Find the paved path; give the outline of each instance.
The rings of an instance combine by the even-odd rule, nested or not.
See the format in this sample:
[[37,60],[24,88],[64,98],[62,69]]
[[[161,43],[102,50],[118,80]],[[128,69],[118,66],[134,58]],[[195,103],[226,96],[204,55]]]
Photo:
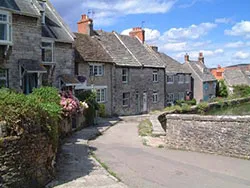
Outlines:
[[86,128],[80,131],[73,134],[72,136],[65,140],[65,144],[61,148],[58,161],[57,168],[57,175],[56,179],[47,186],[47,188],[53,187],[58,188],[118,188],[123,188],[127,187],[123,183],[119,182],[106,171],[94,158],[89,155],[89,151],[88,140],[94,138],[99,134],[105,130],[110,127],[111,124],[117,121],[112,119],[109,121],[105,121],[101,122],[100,126],[96,127],[92,127]]
[[243,160],[219,156],[204,154],[191,152],[177,151],[173,151],[165,149],[147,147],[142,145],[141,141],[137,134],[137,126],[142,117],[138,116],[139,117],[127,117],[122,119],[125,120],[121,122],[107,131],[104,135],[91,142],[91,146],[96,148],[95,152],[98,158],[105,162],[121,179],[128,187],[135,188],[202,188],[250,188],[250,161]]

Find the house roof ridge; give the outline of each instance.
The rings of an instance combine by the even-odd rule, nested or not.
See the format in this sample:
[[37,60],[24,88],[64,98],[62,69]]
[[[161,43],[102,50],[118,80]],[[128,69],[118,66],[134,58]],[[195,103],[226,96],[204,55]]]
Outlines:
[[200,76],[193,68],[189,63],[190,62],[186,62],[186,63],[190,68],[198,77],[203,83],[203,80]]
[[138,63],[138,65],[139,63],[142,67],[143,65],[135,56],[125,44],[120,38],[116,32],[114,32],[116,31],[112,32],[116,37],[119,41],[131,55]]
[[161,62],[163,67],[166,68],[166,66],[162,59],[156,54],[160,52],[155,52],[150,46],[150,45],[146,43],[145,42],[143,46],[155,57],[155,58]]

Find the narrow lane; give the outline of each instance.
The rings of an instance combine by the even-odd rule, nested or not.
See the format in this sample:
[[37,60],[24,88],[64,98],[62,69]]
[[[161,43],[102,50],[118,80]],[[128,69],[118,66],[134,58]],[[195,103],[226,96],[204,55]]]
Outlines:
[[220,156],[205,154],[191,152],[179,151],[156,148],[151,148],[143,145],[140,138],[138,137],[137,126],[144,117],[138,116],[136,117],[126,117],[119,123],[110,129],[102,136],[91,142],[91,146],[95,148],[97,157],[107,164],[122,180],[125,184],[132,188],[136,187],[145,188],[153,187],[154,188],[161,188],[165,187],[170,188],[250,188],[250,161]]

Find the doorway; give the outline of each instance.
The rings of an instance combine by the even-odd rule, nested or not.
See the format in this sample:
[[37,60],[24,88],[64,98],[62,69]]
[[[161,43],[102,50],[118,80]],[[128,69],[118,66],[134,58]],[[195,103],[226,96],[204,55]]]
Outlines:
[[143,112],[147,112],[148,111],[147,100],[147,94],[145,91],[143,94]]

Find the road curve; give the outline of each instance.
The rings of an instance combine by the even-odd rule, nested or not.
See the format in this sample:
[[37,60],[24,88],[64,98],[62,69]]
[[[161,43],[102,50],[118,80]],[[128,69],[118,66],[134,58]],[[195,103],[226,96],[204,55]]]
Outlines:
[[137,133],[137,126],[141,120],[146,117],[140,116],[122,118],[123,120],[115,126],[109,129],[106,133],[95,140],[90,142],[91,147],[93,147],[98,158],[99,158],[110,167],[111,170],[115,172],[128,187],[135,188],[250,188],[250,161],[243,160],[232,158],[213,155],[190,152],[170,150],[157,148],[151,148],[143,145]]

